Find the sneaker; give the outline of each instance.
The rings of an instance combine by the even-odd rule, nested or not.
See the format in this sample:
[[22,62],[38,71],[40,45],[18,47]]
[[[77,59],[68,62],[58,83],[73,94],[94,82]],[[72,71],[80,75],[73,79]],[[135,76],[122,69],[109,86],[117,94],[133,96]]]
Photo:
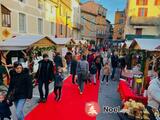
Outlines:
[[108,86],[108,82],[106,82],[107,87]]
[[80,92],[80,95],[84,94],[82,93],[84,92]]
[[61,99],[61,97],[59,97],[58,96],[57,101],[60,101]]

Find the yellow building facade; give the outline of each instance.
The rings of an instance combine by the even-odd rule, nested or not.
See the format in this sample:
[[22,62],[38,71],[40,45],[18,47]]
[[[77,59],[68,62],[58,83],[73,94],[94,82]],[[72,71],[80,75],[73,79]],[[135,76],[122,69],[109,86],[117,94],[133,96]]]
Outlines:
[[72,0],[58,0],[58,5],[57,10],[56,14],[57,13],[56,22],[57,26],[56,24],[56,37],[71,37],[72,35],[72,24],[71,20],[72,12]]
[[154,38],[160,36],[160,4],[160,0],[128,0],[127,6],[126,9],[126,18],[125,31],[125,35],[126,39],[132,39],[136,37],[147,38]]

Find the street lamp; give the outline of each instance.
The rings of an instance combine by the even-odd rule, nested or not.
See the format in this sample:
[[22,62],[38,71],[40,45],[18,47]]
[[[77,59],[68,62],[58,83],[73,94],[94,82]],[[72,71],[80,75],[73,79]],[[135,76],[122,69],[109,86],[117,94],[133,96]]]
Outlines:
[[66,33],[65,37],[67,38],[68,30],[68,19],[72,18],[71,17],[67,15],[67,12],[66,14]]

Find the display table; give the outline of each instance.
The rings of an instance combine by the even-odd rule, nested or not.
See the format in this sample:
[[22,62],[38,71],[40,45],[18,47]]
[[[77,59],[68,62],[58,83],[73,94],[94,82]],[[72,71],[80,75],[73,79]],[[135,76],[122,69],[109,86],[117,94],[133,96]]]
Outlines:
[[131,88],[130,88],[128,83],[126,83],[128,82],[124,80],[120,80],[118,87],[118,91],[120,95],[122,101],[124,102],[130,100],[128,99],[132,99],[136,101],[141,102],[145,105],[147,105],[147,97],[139,96],[135,94]]

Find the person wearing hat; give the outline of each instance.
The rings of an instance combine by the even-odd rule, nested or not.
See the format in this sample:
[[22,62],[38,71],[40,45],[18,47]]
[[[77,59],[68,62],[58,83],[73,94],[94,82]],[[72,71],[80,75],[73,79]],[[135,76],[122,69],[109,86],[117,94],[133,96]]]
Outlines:
[[[50,59],[49,61],[49,56],[47,54],[43,54],[43,60],[39,61],[38,71],[37,72],[35,76],[35,80],[36,78],[38,82],[38,86],[40,97],[40,98],[38,102],[41,103],[41,102],[45,103],[47,100],[49,92],[49,81],[52,80],[53,80],[54,76],[53,67],[53,63]],[[43,85],[45,85],[45,96],[43,90],[43,89]]]

